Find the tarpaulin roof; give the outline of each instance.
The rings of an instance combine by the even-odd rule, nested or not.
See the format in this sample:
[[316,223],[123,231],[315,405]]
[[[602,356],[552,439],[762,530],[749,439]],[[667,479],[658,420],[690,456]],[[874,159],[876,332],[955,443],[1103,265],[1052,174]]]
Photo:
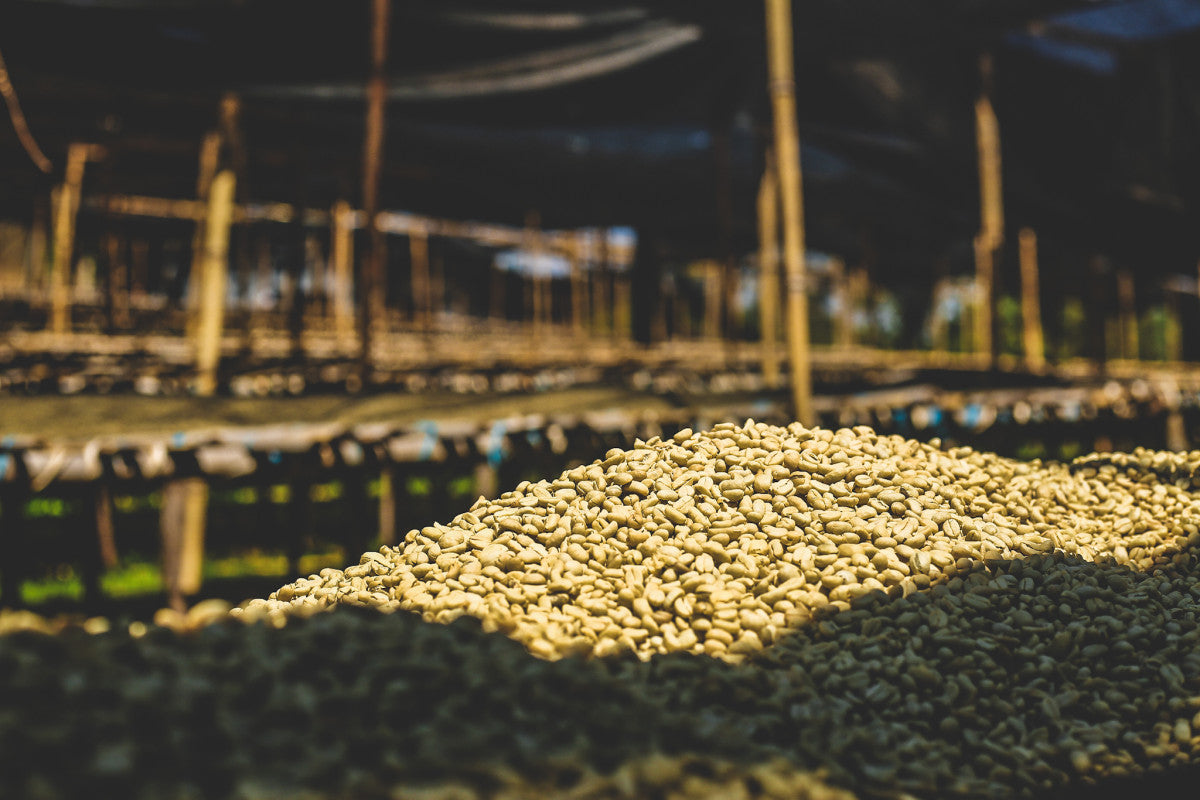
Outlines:
[[[938,255],[966,259],[978,215],[972,103],[978,90],[977,56],[984,49],[995,50],[1009,220],[1069,238],[1132,246],[1114,232],[1134,209],[1174,254],[1187,252],[1197,148],[1186,86],[1200,71],[1187,47],[1200,0],[1146,0],[1106,4],[1025,0],[810,0],[794,3],[798,109],[811,244],[855,257],[868,247],[900,273],[925,268]],[[744,2],[438,1],[393,4],[383,205],[417,212],[519,223],[535,208],[548,226],[633,224],[676,254],[711,254],[723,236],[741,250],[754,246],[754,196],[769,130],[761,4]],[[367,3],[305,0],[8,0],[0,42],[35,135],[59,162],[69,141],[94,141],[109,147],[109,160],[89,167],[86,189],[183,197],[194,195],[199,138],[215,124],[218,97],[228,90],[243,96],[241,123],[247,156],[241,191],[250,198],[322,204],[359,197],[364,79],[367,72]],[[27,214],[29,193],[47,186],[25,158],[6,124],[0,124],[0,210]],[[1132,108],[1157,127],[1164,107],[1175,111],[1163,134],[1139,138]],[[1171,66],[1170,80],[1152,75],[1156,58]],[[1159,91],[1163,109],[1146,105]]]

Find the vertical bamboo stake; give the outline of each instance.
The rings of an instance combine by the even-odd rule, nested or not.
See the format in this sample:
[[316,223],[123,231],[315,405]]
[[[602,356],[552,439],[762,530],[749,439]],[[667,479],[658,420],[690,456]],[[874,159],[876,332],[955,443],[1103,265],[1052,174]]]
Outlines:
[[1164,335],[1166,355],[1166,359],[1171,362],[1178,362],[1182,360],[1182,347],[1181,324],[1179,309],[1178,292],[1168,291],[1166,301],[1166,315]]
[[585,334],[587,323],[585,318],[586,312],[586,286],[581,263],[582,245],[578,233],[571,235],[568,241],[570,266],[571,296],[571,311],[573,332],[576,337],[582,338]]
[[184,510],[182,547],[180,554],[178,588],[183,595],[194,595],[200,590],[202,581],[202,571],[204,555],[207,508],[209,493],[208,486],[202,479],[192,478],[185,481],[187,486]]
[[[186,301],[188,337],[195,336],[195,327],[198,323],[198,311],[200,304],[201,282],[206,244],[205,219],[197,220],[193,236],[191,266],[186,294]],[[205,136],[201,145],[196,194],[200,202],[207,202],[212,183],[217,171],[222,136],[216,131],[211,131]]]
[[447,303],[445,277],[445,263],[443,254],[440,249],[435,249],[434,255],[430,260],[431,269],[430,274],[432,312],[434,319],[446,310]]
[[535,336],[541,335],[547,314],[546,299],[542,284],[546,279],[539,275],[538,271],[543,253],[543,247],[540,232],[540,214],[532,209],[526,215],[524,236],[525,240],[524,247],[525,252],[531,259],[531,267],[527,281],[526,288],[529,299],[529,306],[532,310],[532,319]]
[[1135,297],[1135,287],[1132,273],[1127,270],[1117,270],[1117,287],[1119,314],[1119,334],[1118,338],[1119,348],[1124,358],[1137,360],[1140,347],[1137,324],[1137,317]]
[[353,265],[353,249],[354,213],[347,201],[340,200],[335,202],[331,210],[331,244],[334,278],[334,289],[333,306],[335,329],[339,342],[346,342],[352,339],[354,332],[354,308],[352,271]]
[[843,260],[835,256],[831,256],[831,279],[836,302],[836,317],[834,321],[834,343],[837,348],[848,349],[853,346],[852,316],[851,312],[849,279]]
[[183,478],[170,481],[163,487],[163,499],[160,520],[162,538],[163,574],[170,605],[181,613],[186,607],[185,596],[197,593],[201,585],[208,487],[200,478]]
[[47,223],[48,209],[44,202],[45,195],[38,194],[34,206],[31,231],[28,246],[28,258],[26,274],[26,288],[30,296],[36,290],[42,289],[45,285],[47,261]]
[[215,176],[211,187],[205,231],[205,254],[200,288],[201,298],[196,336],[197,384],[196,393],[200,396],[211,396],[216,390],[216,377],[222,339],[227,281],[229,236],[232,219],[235,179],[233,171],[223,170]]
[[976,266],[975,285],[975,301],[973,311],[973,343],[975,352],[985,358],[991,365],[993,352],[992,329],[993,250],[982,234],[976,236],[973,240]]
[[388,41],[390,0],[372,0],[371,52],[371,73],[367,87],[366,129],[364,147],[363,207],[368,235],[367,252],[362,264],[362,278],[359,282],[360,300],[360,356],[361,368],[365,374],[370,366],[375,328],[384,323],[385,301],[384,235],[378,226],[379,203],[378,199],[383,156],[386,91],[386,76],[385,71]]
[[432,296],[427,233],[423,230],[413,229],[409,234],[412,291],[415,316],[418,326],[422,329],[429,329],[432,315]]
[[380,474],[380,490],[378,515],[379,538],[382,545],[392,545],[396,542],[397,534],[397,513],[400,487],[403,482],[395,467],[389,464],[383,467]]
[[703,262],[704,278],[703,288],[704,294],[704,307],[703,338],[710,340],[716,340],[720,335],[721,303],[721,264],[714,260],[706,260]]
[[768,150],[765,167],[760,183],[757,201],[759,232],[759,308],[762,367],[764,382],[768,388],[778,388],[780,381],[778,349],[778,264],[779,260],[778,211],[778,189],[773,154]]
[[629,267],[614,273],[614,338],[627,341],[632,339],[633,334],[632,327],[632,296]]
[[947,278],[940,278],[933,287],[931,305],[933,310],[931,316],[931,343],[932,351],[941,358],[949,351],[949,328],[947,316],[942,312],[945,298],[949,290]]
[[1019,254],[1021,281],[1023,336],[1023,346],[1027,368],[1033,371],[1040,371],[1045,367],[1044,340],[1040,306],[1040,284],[1036,234],[1031,228],[1022,228],[1019,234]]
[[75,225],[85,164],[91,147],[81,143],[73,143],[69,146],[64,181],[58,190],[54,228],[53,257],[50,280],[51,307],[50,328],[54,334],[66,334],[70,329],[70,300],[69,279],[74,245]]
[[787,336],[793,409],[797,421],[810,425],[816,423],[812,407],[811,372],[809,342],[802,187],[798,133],[796,127],[795,88],[793,74],[791,0],[765,0],[770,91],[773,105],[775,149],[778,165],[784,235],[784,261],[787,279]]
[[110,327],[115,329],[126,328],[130,326],[129,303],[128,268],[123,250],[121,238],[114,234],[107,234],[103,240],[108,262],[107,301]]
[[979,352],[984,355],[990,365],[994,365],[998,343],[993,335],[994,277],[996,253],[1003,240],[1004,221],[1002,196],[1000,144],[998,124],[990,99],[992,66],[990,56],[984,55],[980,60],[982,87],[975,108],[978,161],[981,202],[981,230],[975,241],[975,250],[979,309],[976,318],[976,345]]

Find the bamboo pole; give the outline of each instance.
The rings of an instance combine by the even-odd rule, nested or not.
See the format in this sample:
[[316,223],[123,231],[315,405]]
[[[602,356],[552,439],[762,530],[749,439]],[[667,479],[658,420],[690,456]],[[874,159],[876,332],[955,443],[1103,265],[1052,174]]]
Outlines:
[[836,301],[836,316],[834,320],[834,343],[837,348],[846,349],[853,347],[853,325],[850,300],[850,279],[845,268],[843,260],[835,255],[830,258],[831,263],[830,278]]
[[975,352],[987,359],[992,364],[993,342],[992,303],[993,281],[993,250],[981,233],[973,239],[976,269],[975,282],[975,300],[972,317],[973,325],[973,343]]
[[197,593],[201,587],[208,490],[206,483],[201,478],[184,478],[170,481],[164,486],[162,510],[160,520],[163,545],[163,574],[170,606],[181,613],[186,607],[185,597]]
[[796,127],[795,88],[793,74],[791,0],[765,0],[770,91],[773,105],[775,150],[778,164],[784,235],[784,261],[787,278],[787,334],[793,409],[796,420],[805,424],[816,423],[812,405],[811,372],[809,342],[802,187],[798,133]]
[[70,327],[70,295],[69,282],[74,246],[75,226],[85,165],[92,147],[82,143],[72,143],[69,147],[64,180],[58,189],[54,227],[54,240],[50,282],[51,309],[50,328],[54,334],[67,334]]
[[1132,273],[1128,270],[1117,270],[1117,288],[1119,315],[1119,348],[1123,358],[1130,359],[1138,359],[1140,347],[1138,332],[1135,293],[1135,286]]
[[[194,336],[196,325],[198,325],[201,287],[201,277],[205,255],[206,236],[205,229],[205,219],[201,218],[196,221],[193,235],[191,267],[189,271],[186,301],[188,336]],[[211,131],[205,136],[201,145],[196,190],[196,195],[201,203],[207,203],[213,180],[217,172],[221,143],[221,134],[216,131]]]
[[760,183],[757,201],[759,232],[759,312],[762,368],[764,381],[768,388],[778,388],[780,381],[778,347],[778,278],[779,255],[778,212],[778,188],[773,154],[768,150],[765,167]]
[[990,56],[985,54],[980,58],[981,90],[975,104],[975,109],[980,195],[981,230],[975,241],[977,285],[979,307],[976,316],[976,347],[991,365],[995,363],[998,343],[993,333],[994,279],[997,252],[1003,241],[1004,219],[1002,194],[1000,142],[998,124],[990,99],[992,66]]
[[629,341],[633,338],[632,291],[629,270],[627,268],[618,272],[614,272],[614,339]]
[[415,230],[409,233],[412,290],[414,310],[417,324],[422,329],[427,329],[431,326],[432,316],[432,293],[427,233]]
[[236,180],[232,171],[223,169],[213,180],[209,200],[209,212],[205,227],[206,231],[205,255],[201,280],[201,300],[196,335],[197,389],[198,396],[211,396],[216,390],[216,378],[224,321],[225,299],[227,283],[229,237]]
[[582,249],[582,243],[578,234],[573,234],[569,240],[569,248],[571,295],[571,311],[573,334],[581,339],[585,334],[587,326],[586,313],[586,284],[581,263]]
[[354,308],[352,271],[353,267],[353,212],[348,202],[339,199],[331,208],[331,244],[334,278],[333,314],[337,336],[340,341],[349,341],[354,336]]
[[109,233],[104,236],[103,243],[108,262],[107,299],[108,324],[111,329],[128,328],[130,324],[128,268],[121,239],[117,234]]
[[1022,228],[1019,234],[1019,252],[1021,283],[1023,335],[1023,344],[1026,366],[1032,371],[1041,371],[1045,365],[1045,349],[1040,304],[1040,284],[1036,234],[1031,228]]
[[366,255],[362,263],[362,276],[359,282],[360,300],[360,366],[365,375],[370,369],[374,336],[385,320],[385,292],[384,235],[378,226],[379,188],[382,172],[386,92],[386,62],[389,28],[390,0],[372,0],[371,55],[371,72],[367,87],[367,102],[364,149],[363,207],[368,234]]
[[704,277],[703,282],[704,304],[703,338],[714,341],[720,337],[722,272],[720,263],[714,260],[706,260],[702,262]]
[[41,290],[45,285],[47,261],[47,217],[49,216],[44,194],[38,193],[34,205],[30,235],[28,242],[28,258],[26,272],[26,288],[31,295],[34,290]]

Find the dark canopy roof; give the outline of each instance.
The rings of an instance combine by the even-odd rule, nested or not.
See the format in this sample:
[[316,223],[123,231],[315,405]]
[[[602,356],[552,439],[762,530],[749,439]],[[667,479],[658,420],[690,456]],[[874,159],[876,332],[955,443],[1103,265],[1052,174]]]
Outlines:
[[[977,57],[983,49],[995,51],[1010,224],[1036,224],[1045,234],[1135,253],[1150,239],[1172,265],[1200,251],[1188,232],[1195,222],[1198,150],[1195,80],[1200,73],[1195,36],[1200,0],[1147,0],[1103,5],[1027,0],[812,0],[794,3],[798,99],[811,245],[857,256],[867,245],[896,269],[925,269],[937,257],[965,260],[978,215],[972,102],[978,90]],[[753,246],[754,195],[770,123],[763,55],[762,5],[748,2],[433,1],[393,4],[384,207],[517,223],[536,208],[546,225],[632,224],[677,255],[712,254],[724,238],[740,249]],[[193,196],[199,140],[214,125],[219,97],[226,90],[240,93],[247,164],[242,187],[249,198],[322,205],[359,195],[368,5],[364,0],[8,0],[0,44],[35,135],[58,165],[70,140],[106,144],[111,156],[88,170],[88,190]],[[7,123],[0,124],[0,211],[27,215],[30,192],[48,185],[23,154]],[[720,196],[731,198],[732,226],[722,220]]]

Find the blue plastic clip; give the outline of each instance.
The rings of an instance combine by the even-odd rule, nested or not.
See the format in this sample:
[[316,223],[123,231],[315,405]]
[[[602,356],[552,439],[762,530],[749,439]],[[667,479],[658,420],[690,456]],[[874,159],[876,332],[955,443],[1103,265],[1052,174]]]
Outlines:
[[429,460],[433,455],[437,444],[439,440],[437,433],[437,423],[431,420],[420,420],[415,423],[415,428],[425,434],[419,455],[420,460],[425,461]]
[[498,467],[503,460],[504,454],[503,450],[505,441],[506,425],[503,421],[496,421],[492,426],[489,432],[489,450],[487,454],[487,458],[489,465],[493,467]]

